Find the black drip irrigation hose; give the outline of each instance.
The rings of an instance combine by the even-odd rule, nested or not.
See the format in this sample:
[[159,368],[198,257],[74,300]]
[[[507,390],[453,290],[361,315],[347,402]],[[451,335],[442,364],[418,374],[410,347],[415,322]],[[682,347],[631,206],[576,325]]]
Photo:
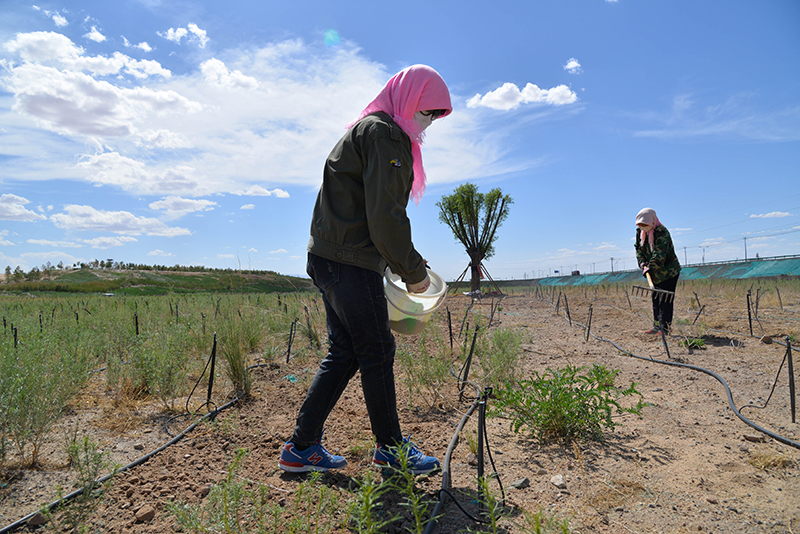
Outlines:
[[[113,472],[95,481],[95,484],[102,484],[120,473],[137,466],[145,462],[168,447],[178,442],[189,432],[205,419],[212,418],[222,411],[226,409],[239,401],[242,397],[237,397],[212,412],[208,413],[198,420],[193,423],[167,443]],[[84,488],[80,488],[60,499],[52,502],[43,506],[49,510],[53,510],[60,505],[70,501],[79,496],[83,493]],[[39,512],[40,509],[1,529],[0,534],[12,532],[26,525],[29,520]]]
[[[235,398],[201,417],[166,443],[132,462],[94,481],[94,486],[103,484],[118,474],[142,464],[151,458],[179,441],[206,419],[214,419],[218,414],[236,404],[243,398],[244,394],[240,394]],[[67,503],[81,495],[85,491],[85,486],[76,490],[60,499],[44,505],[37,510],[14,522],[0,529],[0,534],[11,533],[22,527],[26,526],[27,522],[44,508],[51,511],[60,505]],[[265,366],[269,364],[257,364],[247,367],[247,370]],[[184,414],[178,417],[195,414]],[[203,405],[209,405],[208,401]],[[206,369],[209,367],[207,362]]]
[[423,534],[431,534],[436,525],[436,520],[444,504],[444,500],[443,495],[446,494],[450,486],[450,464],[452,456],[459,439],[459,436],[465,424],[477,408],[482,398],[479,392],[476,397],[473,403],[461,419],[451,440],[442,463],[442,487],[439,493],[439,500],[431,515],[432,519],[427,526]]
[[[467,381],[456,375],[451,367],[451,375],[464,384],[468,384],[475,388],[477,392],[475,400],[459,422],[451,440],[442,463],[442,486],[438,492],[439,500],[431,514],[432,520],[427,524],[424,534],[431,534],[436,526],[438,517],[444,504],[444,497],[449,496],[460,510],[475,523],[488,524],[489,522],[476,517],[467,512],[449,490],[451,485],[450,474],[450,467],[452,456],[464,426],[476,409],[485,403],[490,393],[490,389],[481,393],[478,385],[473,382]],[[505,506],[505,493],[492,456],[488,442],[488,435],[485,424],[483,424],[483,435],[485,439],[486,447],[493,470],[493,474],[497,480],[501,490],[503,506]],[[486,415],[482,410],[482,415]]]
[[[599,337],[592,333],[590,335],[599,341],[608,342],[615,347],[621,352],[631,357],[649,362],[688,369],[704,373],[716,379],[725,389],[729,405],[737,417],[747,425],[777,441],[800,450],[800,442],[792,440],[788,438],[766,429],[758,425],[740,413],[736,407],[733,400],[732,393],[726,381],[718,374],[710,370],[694,365],[673,361],[660,360],[635,354],[622,348],[613,341]],[[586,326],[576,322],[572,324],[586,328]]]

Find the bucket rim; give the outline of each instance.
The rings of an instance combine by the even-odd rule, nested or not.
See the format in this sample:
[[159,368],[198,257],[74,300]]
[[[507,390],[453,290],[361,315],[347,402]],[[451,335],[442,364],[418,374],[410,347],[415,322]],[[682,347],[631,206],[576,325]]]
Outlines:
[[[434,277],[439,280],[441,288],[438,292],[428,295],[421,293],[416,293],[412,295],[416,298],[431,299],[440,298],[440,297],[447,292],[448,288],[443,278],[432,270],[428,269],[428,276],[433,279]],[[384,272],[384,278],[387,284],[402,293],[408,293],[406,289],[401,287],[394,282],[388,275],[398,276],[387,266]]]
[[384,277],[388,286],[390,286],[398,292],[416,298],[430,300],[434,299],[438,301],[428,310],[421,312],[414,312],[401,309],[398,305],[393,302],[391,298],[387,295],[386,299],[389,304],[401,313],[408,316],[419,317],[425,317],[429,316],[439,308],[444,302],[448,288],[442,277],[433,271],[429,269],[427,274],[432,278],[436,278],[440,282],[441,290],[433,294],[428,295],[424,294],[414,294],[408,293],[405,289],[400,287],[390,279],[389,274],[393,276],[398,276],[387,266],[384,273]]

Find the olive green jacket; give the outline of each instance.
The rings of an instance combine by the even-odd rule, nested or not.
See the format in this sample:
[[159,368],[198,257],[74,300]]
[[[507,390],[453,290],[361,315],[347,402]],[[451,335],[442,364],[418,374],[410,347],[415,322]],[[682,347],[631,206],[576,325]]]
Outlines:
[[308,251],[324,258],[373,270],[382,274],[387,265],[407,283],[419,283],[427,276],[424,260],[414,247],[411,238],[411,227],[406,211],[414,175],[411,140],[387,113],[377,112],[362,119],[347,132],[332,150],[325,163],[323,182],[318,194],[313,213]]
[[654,240],[653,251],[650,247],[649,241],[640,242],[640,231],[637,226],[635,246],[637,261],[640,266],[645,265],[650,268],[649,272],[655,285],[679,275],[681,268],[679,261],[675,252],[672,240],[668,230],[665,226],[661,225],[654,229]]

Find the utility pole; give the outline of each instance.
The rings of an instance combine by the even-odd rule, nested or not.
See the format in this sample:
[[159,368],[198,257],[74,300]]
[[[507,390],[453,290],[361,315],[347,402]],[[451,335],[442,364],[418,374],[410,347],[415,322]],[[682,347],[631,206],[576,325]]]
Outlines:
[[747,252],[746,243],[747,239],[748,238],[744,237],[744,259],[747,260]]
[[614,258],[612,257],[610,258],[611,262],[611,271],[613,274],[614,270]]
[[687,265],[688,263],[686,253],[686,247],[684,247],[685,256],[684,265]]

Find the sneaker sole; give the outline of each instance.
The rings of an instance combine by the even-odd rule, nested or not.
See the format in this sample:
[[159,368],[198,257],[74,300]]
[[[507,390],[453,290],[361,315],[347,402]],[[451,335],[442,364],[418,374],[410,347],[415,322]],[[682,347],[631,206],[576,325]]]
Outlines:
[[315,471],[321,472],[325,472],[332,468],[326,467],[321,467],[310,465],[303,465],[297,466],[284,464],[279,462],[279,468],[287,472],[296,473],[301,473]]

